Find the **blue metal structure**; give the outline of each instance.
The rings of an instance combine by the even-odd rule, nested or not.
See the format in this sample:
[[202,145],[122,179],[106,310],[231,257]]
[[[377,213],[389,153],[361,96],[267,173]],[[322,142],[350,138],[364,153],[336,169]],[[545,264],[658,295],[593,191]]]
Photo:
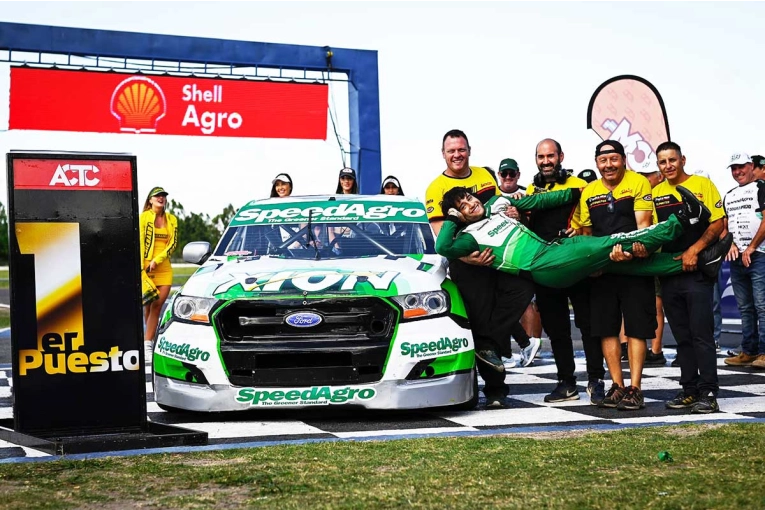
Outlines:
[[[203,38],[0,22],[0,61],[15,63],[111,68],[181,73],[236,74],[239,69],[254,70],[253,75],[267,79],[305,81],[326,81],[324,73],[332,80],[339,74],[347,76],[349,101],[351,166],[357,170],[361,194],[378,194],[381,181],[380,122],[377,51]],[[87,65],[83,61],[96,62]]]

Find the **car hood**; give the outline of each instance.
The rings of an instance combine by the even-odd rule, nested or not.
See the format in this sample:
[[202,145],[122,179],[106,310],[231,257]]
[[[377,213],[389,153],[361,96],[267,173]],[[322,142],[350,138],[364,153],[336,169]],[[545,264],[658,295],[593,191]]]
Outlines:
[[228,299],[301,296],[356,295],[393,296],[426,291],[439,290],[446,276],[447,262],[443,257],[436,255],[419,255],[415,256],[382,256],[347,259],[307,260],[264,257],[255,260],[209,261],[190,277],[180,291],[182,295]]

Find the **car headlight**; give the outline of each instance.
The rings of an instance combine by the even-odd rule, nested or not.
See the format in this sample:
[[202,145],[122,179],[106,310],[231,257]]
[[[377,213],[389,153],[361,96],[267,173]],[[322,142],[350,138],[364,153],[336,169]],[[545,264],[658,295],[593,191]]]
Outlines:
[[441,314],[447,311],[448,307],[447,295],[442,291],[432,291],[434,292],[416,293],[393,297],[393,300],[403,308],[403,319],[411,319],[415,318]]
[[209,314],[217,300],[213,298],[206,298],[186,296],[178,296],[173,303],[173,314],[176,318],[189,321],[206,323],[210,323]]

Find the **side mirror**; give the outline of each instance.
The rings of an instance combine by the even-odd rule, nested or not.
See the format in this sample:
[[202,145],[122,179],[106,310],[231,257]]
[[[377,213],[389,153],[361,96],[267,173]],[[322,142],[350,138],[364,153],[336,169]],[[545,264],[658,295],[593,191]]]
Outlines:
[[204,263],[209,257],[211,253],[210,243],[203,241],[191,242],[186,245],[183,250],[183,260],[188,263],[200,265]]

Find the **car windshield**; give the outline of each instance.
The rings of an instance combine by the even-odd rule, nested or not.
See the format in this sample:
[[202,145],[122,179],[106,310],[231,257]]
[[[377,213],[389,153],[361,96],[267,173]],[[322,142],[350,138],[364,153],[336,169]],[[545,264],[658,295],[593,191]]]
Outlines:
[[394,256],[424,254],[435,254],[432,232],[428,223],[367,222],[333,223],[311,222],[291,223],[230,226],[224,234],[215,251],[214,256],[238,256],[245,257],[269,255],[287,258],[314,259],[337,258],[349,258],[384,255]]

